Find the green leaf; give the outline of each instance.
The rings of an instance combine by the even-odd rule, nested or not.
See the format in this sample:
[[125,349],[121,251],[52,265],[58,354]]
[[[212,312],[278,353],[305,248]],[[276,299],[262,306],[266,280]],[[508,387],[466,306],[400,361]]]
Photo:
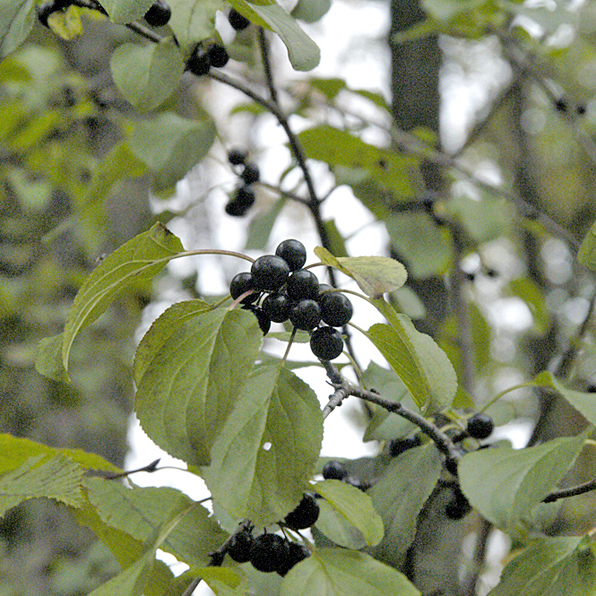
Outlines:
[[584,238],[580,246],[577,257],[579,262],[580,263],[593,271],[596,271],[596,222],[594,222]]
[[210,562],[209,554],[218,548],[229,536],[222,531],[204,507],[176,489],[165,487],[128,488],[121,483],[97,478],[88,478],[85,482],[90,502],[95,506],[102,521],[142,542],[146,542],[159,531],[166,527],[168,521],[180,513],[179,518],[174,526],[170,528],[167,535],[160,544],[161,549],[174,555],[180,560],[194,566],[204,566]]
[[213,496],[216,509],[220,507],[235,519],[252,519],[256,526],[264,526],[281,519],[298,504],[304,491],[308,489],[308,481],[314,470],[320,450],[322,438],[322,414],[317,397],[309,387],[293,373],[278,363],[271,365],[262,365],[254,370],[249,380],[237,397],[237,405],[229,417],[213,446],[211,467],[204,469],[204,477]]
[[281,211],[285,205],[286,200],[282,198],[276,201],[272,207],[266,211],[258,214],[252,219],[249,225],[248,237],[245,246],[245,250],[257,250],[262,251],[265,249],[274,225]]
[[282,582],[280,596],[302,596],[309,594],[320,596],[386,596],[390,595],[409,596],[420,596],[420,592],[409,582],[403,574],[363,553],[351,550],[331,548],[322,548],[316,550],[312,555],[291,569]]
[[143,17],[152,4],[154,0],[102,0],[101,4],[108,13],[111,20],[116,23],[125,24]]
[[423,0],[422,4],[425,12],[435,19],[442,21],[448,21],[463,13],[467,13],[471,12],[476,8],[489,2],[486,0]]
[[34,0],[0,0],[0,58],[3,58],[15,50],[27,37],[32,28],[35,21],[35,4]]
[[143,46],[132,43],[126,43],[121,45],[113,52],[110,64],[113,80],[124,97],[136,108],[142,112],[155,109],[165,101],[175,90],[184,71],[184,61],[179,49],[171,39],[166,38],[159,43],[149,43]]
[[175,35],[177,40],[182,48],[188,51],[198,42],[215,36],[216,32],[215,25],[215,13],[222,8],[224,4],[222,0],[168,0],[172,11],[172,16],[168,24]]
[[313,40],[303,31],[295,20],[287,12],[284,8],[272,2],[248,2],[244,0],[231,0],[230,4],[253,22],[274,32],[278,35],[287,48],[289,59],[294,69],[300,71],[308,71],[313,69],[320,63],[320,50]]
[[[365,494],[358,488],[337,480],[327,480],[314,484],[314,490],[324,498],[326,503],[331,507],[352,526],[357,529],[368,546],[376,546],[383,538],[383,523],[380,516],[377,512],[369,495]],[[317,522],[316,527],[329,538],[341,546],[351,547],[351,545],[340,542],[334,539],[332,526]]]
[[243,576],[239,575],[238,570],[233,570],[228,568],[211,566],[202,568],[191,568],[192,573],[203,580],[214,592],[218,596],[245,596],[247,592],[246,580]]
[[149,230],[130,240],[107,257],[89,276],[77,294],[69,312],[63,335],[62,358],[64,369],[68,370],[68,360],[73,341],[78,333],[97,319],[107,308],[117,294],[130,285],[149,280],[156,276],[174,256],[183,250],[180,240],[161,223],[157,223]]
[[535,377],[533,384],[551,388],[559,394],[580,413],[584,416],[585,419],[593,425],[596,425],[596,394],[589,392],[584,392],[570,389],[566,387],[561,383],[547,370]]
[[48,25],[53,32],[65,41],[70,41],[82,36],[84,32],[83,23],[81,19],[82,10],[77,6],[70,5],[66,11],[55,11],[51,13],[48,19]]
[[375,507],[381,514],[385,528],[385,539],[373,552],[376,557],[394,566],[401,566],[405,556],[414,539],[418,523],[418,515],[438,482],[442,468],[441,456],[433,444],[429,443],[421,447],[409,449],[391,461],[384,474],[371,488],[368,492],[372,499]]
[[449,406],[452,402],[457,389],[457,378],[451,362],[430,336],[418,332],[408,317],[392,312],[390,325],[374,324],[365,334],[385,358],[391,367],[406,386],[418,407],[428,412],[433,412]]
[[555,439],[541,445],[520,450],[514,450],[509,445],[467,454],[460,460],[458,470],[462,489],[472,505],[488,520],[502,528],[510,528],[529,514],[556,486],[581,451],[587,434],[584,433],[576,437]]
[[148,551],[132,565],[110,580],[91,592],[88,596],[141,596],[148,578],[148,575],[155,561],[155,551]]
[[383,293],[395,290],[402,286],[407,278],[407,273],[403,265],[394,259],[376,256],[366,257],[335,257],[323,247],[314,248],[315,255],[325,264],[335,268],[354,279],[362,290],[369,296],[373,298],[380,298]]
[[503,570],[500,583],[490,592],[489,596],[577,596],[593,596],[596,583],[596,559],[592,551],[590,537],[574,537],[552,537],[540,539],[512,559]]
[[68,383],[69,379],[67,372],[63,364],[62,355],[63,333],[51,337],[42,339],[39,343],[35,364],[36,371],[53,380],[60,382]]
[[154,120],[138,122],[130,134],[129,141],[132,152],[153,171],[158,188],[165,188],[173,185],[179,180],[194,166],[207,155],[215,136],[215,128],[211,121],[198,121],[187,119],[170,112],[160,113]]
[[331,6],[331,0],[299,0],[298,2],[292,10],[291,15],[295,18],[300,19],[308,23],[312,23],[321,19],[329,10]]
[[140,352],[134,361],[138,389],[135,400],[135,409],[141,425],[150,438],[171,454],[195,466],[208,465],[212,445],[234,406],[250,372],[260,346],[262,333],[253,314],[242,310],[212,309],[199,300],[176,304],[165,313],[153,325],[139,348]]
[[56,500],[71,506],[76,507],[82,503],[81,483],[83,476],[83,471],[80,466],[67,458],[60,455],[49,458],[43,455],[28,458],[21,466],[0,477],[0,515],[4,515],[7,510],[28,499],[45,497]]

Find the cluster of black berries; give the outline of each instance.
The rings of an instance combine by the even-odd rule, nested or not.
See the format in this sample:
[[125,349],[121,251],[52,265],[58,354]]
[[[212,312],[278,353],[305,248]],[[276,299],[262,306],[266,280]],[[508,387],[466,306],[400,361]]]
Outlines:
[[371,485],[363,482],[349,474],[347,467],[343,463],[336,460],[329,460],[324,466],[322,470],[322,475],[325,480],[339,480],[360,489],[364,491],[368,489]]
[[[250,562],[255,569],[264,573],[275,572],[283,576],[295,565],[309,556],[310,552],[306,546],[300,543],[291,541],[280,535],[266,532],[254,537],[251,526],[245,524],[230,538],[224,551],[235,561],[239,563]],[[305,493],[298,506],[285,517],[283,524],[291,529],[298,530],[309,528],[317,521],[319,514],[319,506],[314,496],[310,493]]]
[[321,360],[331,360],[339,356],[343,349],[343,338],[337,327],[342,327],[348,323],[352,316],[353,308],[349,299],[326,284],[320,284],[315,274],[308,270],[302,268],[306,260],[306,251],[304,245],[296,240],[290,239],[280,243],[274,255],[264,255],[255,260],[250,271],[237,274],[231,281],[230,290],[233,299],[241,298],[242,305],[253,312],[258,319],[262,331],[266,334],[269,330],[271,322],[282,323],[289,320],[295,328],[311,332],[310,347],[314,355]]
[[224,209],[228,215],[240,217],[244,215],[255,202],[255,194],[251,187],[255,183],[259,181],[260,177],[260,172],[258,166],[253,163],[247,163],[247,152],[239,149],[231,149],[228,153],[228,160],[231,165],[238,169],[238,175],[241,182],[241,186],[237,190]]
[[211,67],[218,68],[224,67],[229,62],[229,55],[225,47],[219,43],[211,42],[199,42],[194,48],[186,63],[186,69],[196,76],[206,75],[209,71]]

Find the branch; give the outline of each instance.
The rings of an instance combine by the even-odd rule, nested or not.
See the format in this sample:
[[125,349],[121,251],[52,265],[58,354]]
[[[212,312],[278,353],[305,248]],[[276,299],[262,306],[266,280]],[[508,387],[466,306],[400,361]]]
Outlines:
[[592,480],[576,486],[554,491],[545,497],[542,502],[547,503],[554,502],[560,499],[572,497],[596,490],[596,480]]

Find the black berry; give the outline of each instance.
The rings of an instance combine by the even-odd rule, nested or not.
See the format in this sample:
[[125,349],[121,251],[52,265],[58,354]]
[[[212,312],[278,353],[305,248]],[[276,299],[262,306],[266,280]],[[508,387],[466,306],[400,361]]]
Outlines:
[[254,192],[245,186],[244,186],[238,189],[233,199],[228,202],[225,209],[227,214],[233,216],[243,216],[252,206],[256,200]]
[[259,327],[265,336],[269,331],[271,326],[271,320],[261,307],[257,306],[253,304],[246,304],[242,307],[251,311],[256,317],[258,321]]
[[236,199],[231,199],[226,205],[225,210],[228,215],[238,217],[244,216],[249,209],[251,205],[242,203],[241,201],[237,201]]
[[273,322],[282,323],[288,320],[290,307],[291,302],[285,294],[269,294],[263,301],[262,306],[263,310]]
[[283,258],[288,264],[291,270],[294,271],[301,269],[304,265],[306,261],[306,250],[304,246],[300,241],[293,239],[289,239],[280,243],[277,248],[275,254]]
[[330,292],[325,294],[320,298],[321,314],[323,321],[329,325],[336,327],[341,327],[349,322],[353,313],[353,307],[351,301],[343,294],[339,292]]
[[293,304],[290,309],[289,317],[294,327],[304,330],[310,330],[315,328],[320,322],[320,308],[318,303],[311,299],[304,299]]
[[254,568],[262,572],[273,572],[282,569],[288,554],[288,542],[277,534],[262,534],[255,538],[251,547],[250,554],[250,561]]
[[560,98],[556,100],[555,105],[556,110],[560,112],[564,113],[568,111],[568,104],[567,100],[563,98]]
[[256,182],[260,179],[260,172],[258,166],[249,162],[245,167],[243,171],[240,175],[241,179],[245,182],[246,186]]
[[583,104],[578,104],[576,108],[576,113],[581,116],[585,115],[587,110],[586,106]]
[[255,260],[251,268],[251,272],[254,286],[256,290],[271,291],[277,291],[284,285],[290,272],[290,270],[285,260],[280,257],[273,255],[264,255]]
[[311,335],[310,344],[311,351],[319,359],[328,361],[336,358],[342,353],[344,345],[343,339],[340,332],[336,328],[324,326],[314,330]]
[[[230,283],[230,293],[233,299],[235,300],[247,291],[255,289],[253,287],[252,275],[248,272],[242,272],[233,277]],[[242,304],[251,303],[257,300],[259,296],[259,292],[254,292],[242,300]]]
[[211,44],[208,48],[207,52],[209,57],[210,65],[216,68],[220,68],[225,66],[229,60],[229,55],[227,51],[223,45],[219,44]]
[[459,520],[466,516],[470,512],[472,508],[468,500],[458,486],[454,490],[453,498],[447,503],[445,510],[445,515],[450,519],[455,520]]
[[491,417],[483,413],[479,413],[472,416],[467,423],[467,432],[472,438],[479,439],[484,439],[490,436],[494,429],[494,424]]
[[311,553],[305,545],[294,542],[288,542],[288,550],[287,557],[282,566],[276,570],[279,575],[285,576],[290,569],[303,560],[309,557]]
[[330,460],[323,466],[322,473],[324,479],[329,479],[344,480],[348,475],[348,470],[344,464],[335,460]]
[[308,270],[301,269],[291,273],[287,281],[287,293],[290,299],[298,300],[307,298],[315,300],[318,296],[319,284],[318,280],[315,274]]
[[250,560],[251,547],[252,547],[254,540],[251,532],[247,529],[242,529],[231,537],[228,543],[227,552],[234,561],[238,563],[244,563]]
[[197,76],[201,76],[207,74],[211,66],[211,63],[208,51],[200,44],[197,44],[186,64],[186,68],[192,73]]
[[250,21],[240,13],[236,10],[232,8],[229,13],[228,20],[233,29],[237,31],[244,30],[250,25]]
[[144,16],[146,22],[153,27],[159,27],[164,26],[169,22],[171,15],[171,10],[168,4],[162,0],[155,0],[154,2]]
[[243,165],[245,162],[247,157],[247,153],[246,151],[234,148],[228,152],[228,160],[230,164],[235,165]]
[[319,290],[317,300],[320,302],[325,295],[334,290],[333,286],[329,285],[330,284],[321,283],[319,286]]
[[320,509],[315,497],[309,493],[305,493],[297,507],[284,518],[285,523],[292,529],[297,530],[309,528],[315,524],[319,516]]
[[391,440],[389,447],[389,453],[391,457],[396,457],[408,450],[412,448],[420,446],[421,442],[418,437],[407,437],[401,439]]

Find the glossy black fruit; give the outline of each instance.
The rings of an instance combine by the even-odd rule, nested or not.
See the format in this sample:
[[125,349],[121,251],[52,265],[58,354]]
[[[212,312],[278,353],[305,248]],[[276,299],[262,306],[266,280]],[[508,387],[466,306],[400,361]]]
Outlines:
[[321,283],[319,286],[319,290],[317,300],[320,302],[325,295],[334,290],[333,286],[330,285],[325,283]]
[[470,512],[472,508],[468,500],[458,487],[455,488],[453,498],[448,503],[445,509],[445,514],[449,519],[456,520],[462,519],[464,517]]
[[240,175],[241,179],[245,182],[246,186],[256,182],[260,179],[260,170],[256,164],[248,163],[245,167],[243,171]]
[[288,542],[280,536],[275,534],[262,534],[255,538],[251,547],[250,556],[250,561],[254,568],[262,572],[273,572],[283,568],[288,555]]
[[246,29],[250,25],[250,21],[239,12],[232,8],[229,13],[228,20],[233,29],[240,31]]
[[227,214],[231,216],[240,217],[246,214],[249,209],[251,205],[242,202],[235,199],[231,199],[226,205],[225,210]]
[[251,533],[248,529],[242,529],[231,537],[228,543],[227,553],[236,563],[244,563],[250,561],[250,554],[254,539]]
[[171,15],[171,10],[168,4],[162,0],[155,0],[154,2],[144,16],[146,22],[153,27],[159,27],[164,26],[169,22]]
[[261,307],[257,306],[253,304],[245,304],[242,308],[249,310],[255,315],[258,321],[259,327],[265,336],[269,331],[271,326],[271,320]]
[[325,326],[314,330],[311,335],[310,344],[311,350],[316,357],[322,360],[331,360],[336,358],[342,353],[344,345],[343,339],[340,333],[336,328]]
[[225,208],[226,214],[233,216],[243,216],[255,202],[256,198],[254,192],[248,188],[244,186],[238,189],[233,199],[229,201]]
[[308,270],[300,269],[291,273],[287,281],[287,293],[289,297],[294,300],[309,299],[316,300],[319,288],[319,281],[315,274]]
[[310,550],[305,545],[294,542],[288,542],[288,550],[287,557],[282,566],[283,567],[277,569],[277,573],[282,576],[286,575],[288,571],[301,561],[307,558],[311,555]]
[[255,289],[266,291],[277,291],[284,285],[290,272],[289,267],[285,260],[280,257],[273,255],[264,255],[256,259],[251,267],[251,271],[253,282]]
[[186,68],[196,76],[201,76],[207,74],[211,66],[211,63],[208,51],[200,44],[197,44],[186,64]]
[[421,442],[418,437],[407,437],[401,439],[391,440],[389,447],[389,453],[391,457],[396,457],[408,450],[412,448],[420,446]]
[[323,467],[322,472],[323,478],[327,480],[329,479],[344,480],[348,475],[348,470],[344,464],[335,460],[329,460]]
[[297,507],[284,518],[285,523],[291,528],[295,530],[299,530],[309,528],[315,524],[319,516],[320,511],[319,506],[314,496],[309,493],[305,493]]
[[293,304],[290,309],[289,317],[291,322],[296,328],[304,330],[312,330],[320,323],[320,308],[318,303],[311,299],[304,299]]
[[343,294],[339,292],[329,292],[322,296],[320,300],[321,312],[321,316],[324,322],[331,326],[338,327],[343,326],[349,322],[353,314],[353,307],[351,301]]
[[293,239],[288,239],[280,243],[276,249],[275,254],[283,258],[288,264],[291,270],[294,271],[301,269],[305,264],[307,255],[305,247],[300,241]]
[[494,424],[491,417],[483,413],[479,413],[472,416],[467,423],[467,432],[472,438],[479,439],[484,439],[490,436],[494,429]]
[[[252,276],[249,272],[242,272],[233,277],[230,283],[230,294],[235,301],[240,296],[246,292],[254,289],[253,285]],[[259,296],[259,292],[255,292],[245,297],[241,302],[245,304],[255,302]]]
[[247,157],[247,153],[246,151],[234,148],[228,152],[228,160],[230,164],[235,165],[243,165],[245,162]]
[[273,322],[282,323],[288,320],[291,302],[285,294],[268,294],[263,301],[262,306],[263,310]]
[[229,55],[227,51],[223,45],[219,44],[211,44],[208,48],[207,52],[209,57],[210,64],[212,67],[219,68],[224,67],[228,63],[229,59]]

